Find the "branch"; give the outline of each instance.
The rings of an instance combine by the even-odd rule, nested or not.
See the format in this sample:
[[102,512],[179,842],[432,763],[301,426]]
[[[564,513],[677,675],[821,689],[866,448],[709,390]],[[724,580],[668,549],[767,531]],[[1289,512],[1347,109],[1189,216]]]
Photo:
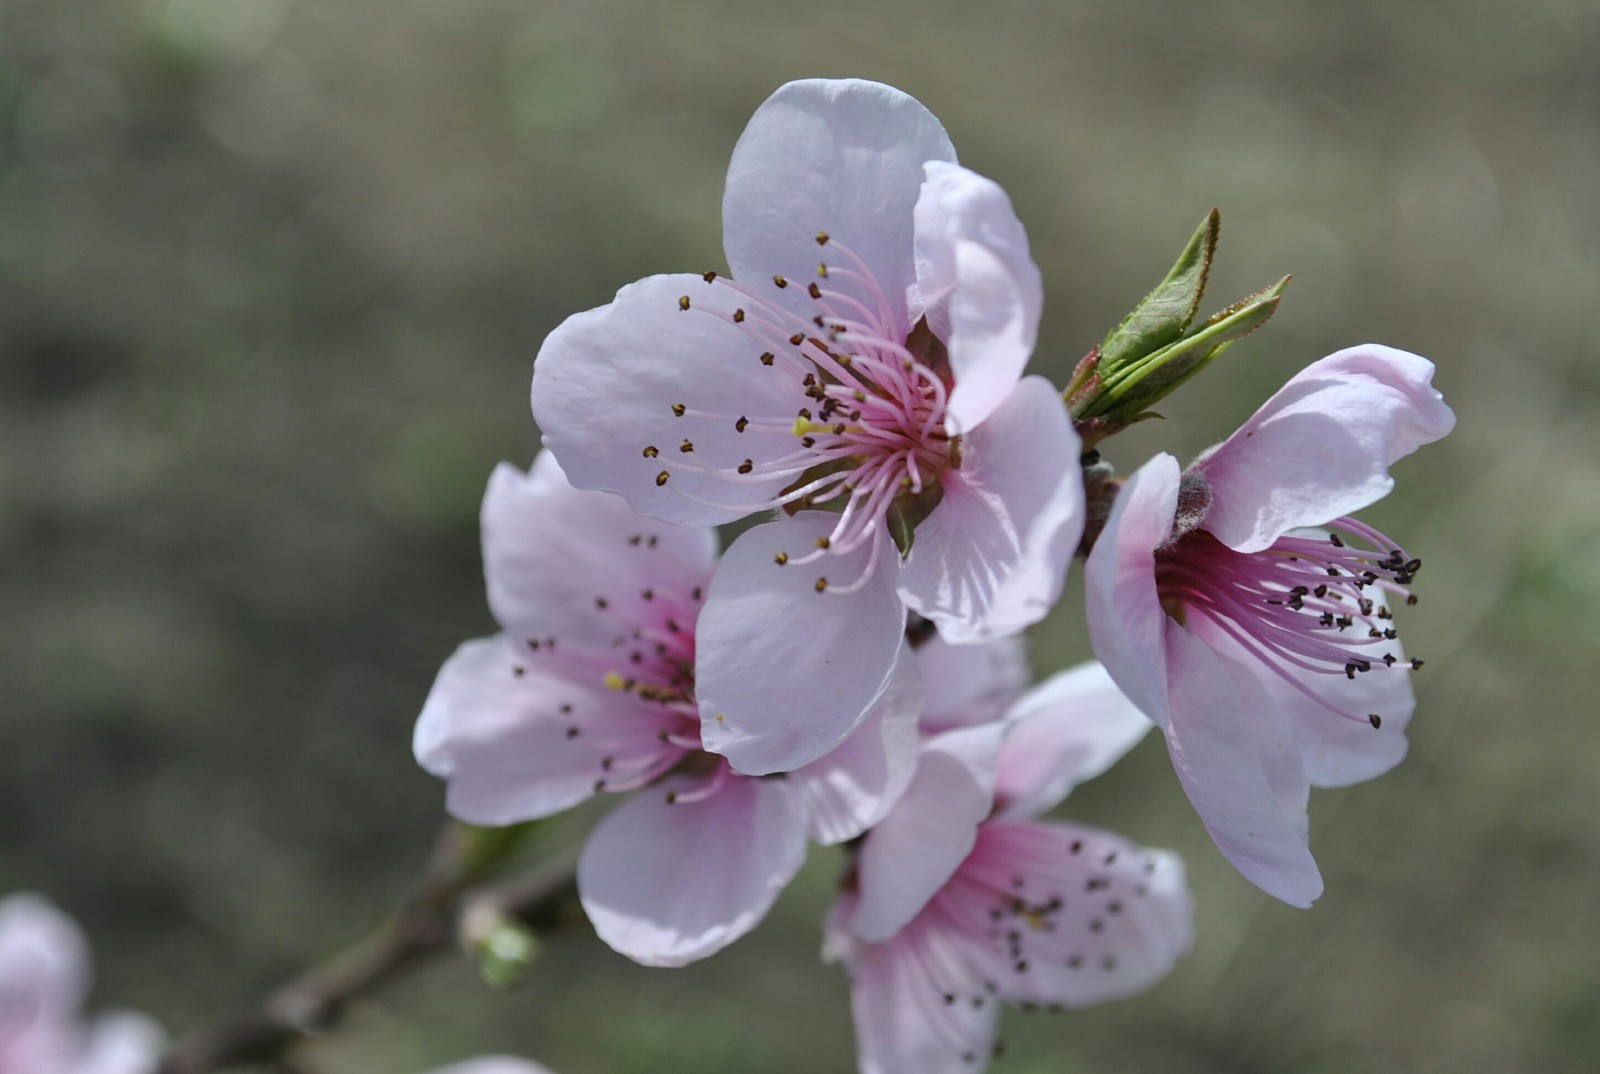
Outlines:
[[425,958],[453,945],[459,930],[465,940],[470,923],[490,915],[511,916],[542,923],[550,921],[573,889],[575,863],[570,852],[505,883],[473,886],[488,864],[503,852],[502,844],[486,855],[473,852],[473,830],[452,823],[441,834],[418,885],[400,906],[393,918],[365,940],[289,981],[256,1007],[182,1041],[169,1052],[159,1074],[203,1074],[230,1065],[279,1059],[302,1038],[325,1031],[335,1024],[349,1002],[377,988]]

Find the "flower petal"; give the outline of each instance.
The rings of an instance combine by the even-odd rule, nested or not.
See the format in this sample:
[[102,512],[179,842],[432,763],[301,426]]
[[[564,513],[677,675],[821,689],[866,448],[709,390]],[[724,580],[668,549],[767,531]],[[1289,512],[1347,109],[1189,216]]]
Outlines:
[[859,899],[850,927],[861,939],[873,944],[887,940],[914,918],[957,869],[975,844],[977,828],[992,809],[1000,745],[1008,728],[1002,723],[992,723],[942,733],[924,745],[912,783],[891,811],[869,834],[858,855]]
[[[758,108],[733,151],[723,203],[724,247],[735,280],[754,285],[775,274],[810,279],[820,259],[854,269],[850,258],[818,247],[818,233],[826,233],[858,255],[881,292],[841,273],[830,277],[832,286],[876,310],[882,299],[893,324],[882,326],[906,336],[905,296],[914,279],[913,214],[923,181],[924,161],[955,161],[955,152],[938,120],[913,98],[894,88],[871,81],[812,79],[786,83]],[[789,288],[771,296],[809,321],[814,311],[802,288]]]
[[119,1012],[100,1017],[91,1026],[81,1054],[70,1068],[71,1074],[151,1074],[157,1069],[166,1045],[166,1035],[156,1023],[143,1015],[130,1012]]
[[903,648],[888,688],[873,706],[866,720],[841,745],[818,760],[787,774],[787,783],[804,801],[809,820],[810,839],[822,845],[832,845],[855,838],[880,821],[907,788],[916,767],[919,741],[918,726],[922,695],[916,660]]
[[1323,891],[1322,879],[1308,848],[1303,797],[1296,813],[1270,781],[1258,740],[1261,732],[1243,713],[1239,692],[1223,663],[1202,640],[1169,619],[1166,632],[1171,722],[1166,729],[1168,746],[1179,780],[1218,848],[1246,878],[1271,895],[1298,907],[1308,907]]
[[652,625],[678,607],[697,613],[693,590],[708,584],[716,558],[716,535],[711,529],[668,527],[641,518],[617,495],[573,489],[551,452],[542,451],[527,475],[504,462],[493,471],[480,515],[489,604],[502,628],[520,639],[557,640],[561,647],[610,650],[622,623],[628,627]]
[[693,780],[673,779],[649,789],[612,812],[593,832],[580,858],[577,881],[582,905],[601,939],[621,953],[647,966],[680,966],[707,956],[735,941],[758,923],[804,861],[807,820],[801,801],[781,781],[729,777],[718,791],[700,800],[669,803],[665,795],[695,787]]
[[1390,464],[1452,431],[1456,417],[1431,384],[1434,364],[1416,355],[1377,344],[1346,349],[1317,361],[1292,378],[1233,435],[1197,460],[1192,468],[1207,477],[1213,495],[1203,527],[1238,552],[1262,551],[1291,529],[1322,524],[1365,507],[1386,495],[1394,485],[1388,471]]
[[1164,728],[1170,720],[1165,692],[1168,672],[1164,639],[1167,617],[1160,604],[1155,577],[1155,550],[1170,538],[1176,514],[1180,472],[1175,458],[1159,453],[1126,480],[1084,566],[1087,620],[1094,651],[1115,683],[1148,717]]
[[964,439],[963,466],[946,474],[940,505],[916,529],[913,547],[900,573],[900,594],[909,607],[935,622],[944,638],[960,645],[1012,634],[1039,621],[1057,601],[1084,527],[1084,495],[1079,458],[1080,442],[1056,390],[1042,377],[1028,377],[1020,382],[990,419]]
[[[807,565],[775,563],[779,552],[797,560],[833,528],[837,516],[821,512],[803,512],[795,517],[758,526],[741,535],[723,556],[698,623],[696,677],[704,749],[724,755],[740,773],[759,775],[796,769],[827,754],[858,726],[887,686],[903,640],[904,610],[894,592],[896,551],[888,539],[847,553],[830,553]],[[870,571],[872,575],[853,592],[841,592]],[[815,583],[826,576],[831,588],[819,593]]]
[[81,929],[70,918],[41,897],[19,893],[0,900],[0,995],[15,995],[40,1012],[40,1022],[62,1021],[71,1017],[83,999],[89,984],[89,951]]
[[474,824],[503,825],[551,815],[589,798],[602,788],[616,757],[643,768],[654,759],[668,761],[679,752],[659,740],[660,717],[655,710],[624,693],[574,683],[523,665],[517,644],[503,635],[464,643],[442,667],[415,728],[414,749],[421,766],[449,781],[445,806],[452,816]]
[[1016,636],[975,644],[953,645],[936,635],[919,645],[915,653],[923,684],[924,702],[921,725],[929,733],[995,720],[1026,690],[1032,675],[1023,638]]
[[1104,772],[1147,734],[1153,724],[1116,686],[1101,664],[1090,662],[1056,674],[1026,694],[1006,715],[1013,726],[1001,751],[996,795],[998,817],[1030,819],[1042,815],[1064,800],[1073,787]]
[[923,311],[935,333],[947,343],[954,379],[945,421],[952,434],[969,433],[999,407],[1014,388],[1034,349],[1043,300],[1041,273],[1030,256],[1027,236],[1005,192],[997,183],[957,165],[939,160],[925,164],[926,179],[916,206],[917,291],[912,300],[912,320]]
[[432,1074],[550,1074],[547,1068],[527,1060],[508,1056],[485,1056],[468,1060],[435,1070]]
[[961,952],[948,936],[930,928],[913,928],[887,944],[864,947],[852,967],[852,1012],[857,1035],[858,1063],[862,1074],[969,1074],[982,1068],[994,1050],[1000,1008],[997,1002],[944,1002],[952,967],[962,966]]
[[[532,407],[547,447],[556,454],[573,486],[619,492],[638,513],[683,526],[706,526],[739,519],[775,496],[792,478],[781,474],[743,478],[733,472],[747,457],[757,466],[795,451],[791,422],[804,399],[798,362],[762,363],[762,346],[731,318],[745,300],[735,291],[691,275],[652,276],[621,289],[612,304],[572,316],[547,337],[534,364]],[[738,432],[739,417],[749,417],[752,425]],[[679,308],[684,296],[690,298],[690,309]]]

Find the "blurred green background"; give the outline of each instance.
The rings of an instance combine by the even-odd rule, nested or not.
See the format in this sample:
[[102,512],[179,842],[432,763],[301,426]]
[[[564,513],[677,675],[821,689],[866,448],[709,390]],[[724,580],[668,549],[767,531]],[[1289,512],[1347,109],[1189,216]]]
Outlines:
[[[1352,342],[1381,341],[1429,355],[1461,422],[1455,436],[1400,465],[1401,490],[1367,515],[1426,559],[1421,606],[1404,616],[1408,650],[1427,659],[1408,763],[1375,784],[1313,796],[1314,842],[1329,891],[1310,913],[1275,904],[1241,881],[1211,848],[1154,740],[1067,805],[1067,813],[1185,853],[1199,904],[1198,945],[1170,979],[1140,999],[1064,1016],[1009,1016],[1001,1072],[1564,1071],[1600,1069],[1600,450],[1600,349],[1600,6],[1589,0],[1358,2],[844,2],[401,0],[3,0],[0,30],[0,890],[43,890],[83,921],[99,955],[95,1004],[143,1007],[180,1034],[205,1024],[369,927],[421,862],[441,815],[442,788],[411,761],[410,726],[439,663],[460,639],[492,630],[479,579],[475,510],[490,467],[536,449],[526,396],[532,355],[554,324],[646,273],[721,267],[719,197],[731,145],[757,103],[790,77],[862,75],[902,86],[940,115],[966,163],[1009,189],[1048,284],[1038,369],[1058,378],[1158,278],[1208,208],[1225,213],[1216,305],[1292,271],[1296,279],[1276,320],[1108,451],[1128,471],[1158,448],[1186,456],[1228,432],[1299,365]],[[566,1074],[848,1071],[853,1054],[844,977],[815,958],[836,855],[820,852],[762,929],[716,959],[680,972],[635,968],[577,929],[552,938],[526,987],[494,994],[463,959],[448,960],[356,1008],[345,1030],[306,1052],[307,1071],[388,1074],[487,1050],[523,1052]],[[1075,588],[1032,645],[1042,671],[1088,656]]]

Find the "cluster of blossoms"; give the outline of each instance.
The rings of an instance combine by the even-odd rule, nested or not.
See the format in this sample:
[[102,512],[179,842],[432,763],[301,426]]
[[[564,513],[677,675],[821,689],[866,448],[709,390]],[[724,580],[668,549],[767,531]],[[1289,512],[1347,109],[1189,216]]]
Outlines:
[[[1183,788],[1221,852],[1252,882],[1284,902],[1307,907],[1322,891],[1306,835],[1309,788],[1371,779],[1401,760],[1413,699],[1392,616],[1421,564],[1394,541],[1349,515],[1390,491],[1389,465],[1453,426],[1425,359],[1377,345],[1345,350],[1308,366],[1228,439],[1185,468],[1164,454],[1122,479],[1096,448],[1272,308],[1238,305],[1190,332],[1191,307],[1164,327],[1159,297],[1088,358],[1066,392],[1024,369],[1034,347],[1044,291],[1023,230],[1001,188],[960,165],[941,125],[914,99],[881,84],[853,80],[791,82],[761,106],[735,148],[723,205],[728,273],[649,276],[552,332],[535,361],[531,403],[546,445],[527,473],[502,464],[485,494],[481,524],[489,603],[502,632],[463,645],[442,668],[414,732],[419,763],[448,782],[448,812],[475,825],[503,825],[549,816],[599,794],[629,794],[591,833],[577,869],[580,901],[602,940],[642,964],[676,967],[719,951],[757,925],[815,844],[843,846],[847,859],[823,948],[851,974],[860,1065],[869,1074],[973,1071],[992,1053],[1002,1003],[1078,1007],[1139,992],[1164,976],[1191,944],[1191,902],[1179,859],[1098,830],[1040,818],[1158,726]],[[1033,686],[1017,634],[1051,611],[1073,558],[1086,557],[1087,618],[1098,659]],[[714,526],[767,514],[719,553]]]

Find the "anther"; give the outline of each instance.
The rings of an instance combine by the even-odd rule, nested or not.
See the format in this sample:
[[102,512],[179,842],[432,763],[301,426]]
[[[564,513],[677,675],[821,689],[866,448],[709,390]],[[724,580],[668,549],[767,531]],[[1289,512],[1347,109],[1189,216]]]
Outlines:
[[676,403],[671,405],[671,409],[674,415],[678,417],[684,416],[686,412],[686,405],[682,403]]
[[753,460],[746,457],[737,469],[740,474],[750,474],[753,470]]
[[714,282],[718,274],[713,270],[702,273],[702,278],[705,282],[710,283]]
[[565,737],[570,740],[578,737],[580,733],[580,729],[575,726],[569,726],[565,732]]
[[691,304],[689,296],[685,295],[680,297],[678,304],[680,311],[687,311],[691,309]]
[[779,288],[785,288],[789,285],[787,279],[781,275],[774,275],[772,279],[774,284]]
[[655,446],[646,446],[642,452],[643,458],[656,458],[659,454],[659,449]]
[[1329,534],[1329,542],[1335,547],[1341,548],[1345,547],[1344,541],[1336,534]]
[[732,319],[734,323],[742,323],[745,319],[745,311],[741,308],[737,308],[732,315]]
[[828,274],[828,269],[826,263],[818,263],[817,275],[822,278],[827,278]]
[[824,231],[819,231],[816,236],[816,240],[819,246],[827,244],[830,239],[830,237],[828,233]]
[[1413,670],[1421,669],[1424,665],[1424,661],[1417,659],[1413,659],[1411,662],[1411,666]]
[[608,603],[607,599],[601,596],[597,596],[595,599],[596,608],[600,610],[604,610],[608,607]]
[[821,593],[826,590],[828,583],[826,577],[819,577],[816,582],[814,587],[816,592]]
[[822,293],[817,283],[813,282],[808,287],[808,294],[814,299],[820,300],[822,296]]
[[775,359],[775,355],[771,352],[764,352],[760,357],[760,361],[765,366],[773,366]]
[[692,442],[686,438],[681,442],[679,449],[681,453],[692,453],[694,449],[694,446]]
[[780,566],[787,564],[789,558],[786,552],[779,551],[774,557],[774,562]]
[[801,332],[797,332],[789,337],[788,341],[792,345],[798,346],[804,343],[805,339],[805,333]]
[[1375,730],[1381,727],[1382,720],[1380,714],[1368,714],[1368,721]]
[[736,431],[742,433],[748,425],[749,419],[742,415],[735,423]]
[[666,485],[670,476],[669,471],[663,470],[656,475],[655,484],[659,487]]
[[816,543],[817,547],[824,550],[829,548],[831,543],[830,539],[827,535],[816,537]]

